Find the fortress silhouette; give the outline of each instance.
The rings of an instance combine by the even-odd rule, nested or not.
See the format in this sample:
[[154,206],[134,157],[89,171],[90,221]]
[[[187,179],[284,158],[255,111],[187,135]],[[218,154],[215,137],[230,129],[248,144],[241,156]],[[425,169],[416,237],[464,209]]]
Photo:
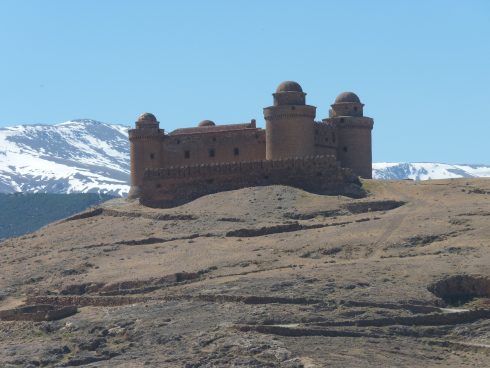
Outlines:
[[315,121],[316,107],[306,104],[306,96],[298,82],[286,81],[278,86],[273,96],[273,105],[263,109],[267,129],[256,128],[256,120],[240,124],[218,125],[208,119],[200,122],[197,127],[177,129],[167,134],[160,126],[154,114],[144,113],[137,119],[135,128],[129,130],[131,162],[131,181],[130,198],[139,198],[142,204],[155,207],[170,207],[179,205],[207,194],[253,186],[277,184],[288,185],[317,193],[359,195],[360,190],[358,176],[371,179],[372,167],[371,133],[374,119],[363,116],[363,105],[357,95],[351,92],[341,93],[331,106],[328,117],[319,122]]

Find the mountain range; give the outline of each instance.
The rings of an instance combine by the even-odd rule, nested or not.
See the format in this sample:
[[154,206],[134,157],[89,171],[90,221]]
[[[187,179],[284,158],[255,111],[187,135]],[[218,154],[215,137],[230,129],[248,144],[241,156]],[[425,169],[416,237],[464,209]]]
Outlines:
[[434,163],[427,162],[409,163],[373,163],[373,179],[396,180],[402,180],[406,179],[419,180],[444,179],[457,178],[490,177],[490,165],[464,164],[456,164]]
[[[102,193],[110,195],[125,196],[129,189],[129,145],[127,137],[128,126],[105,123],[89,119],[79,119],[52,125],[22,125],[0,128],[0,193],[31,192],[66,193]],[[407,179],[420,180],[468,177],[490,177],[490,165],[427,163],[373,163],[373,177],[377,179],[387,179],[396,180]]]
[[23,192],[47,192],[52,193],[97,192],[111,195],[124,196],[128,191],[129,165],[129,145],[127,137],[127,126],[108,124],[88,119],[80,119],[53,125],[22,125],[4,128],[0,129],[0,192],[4,193]]

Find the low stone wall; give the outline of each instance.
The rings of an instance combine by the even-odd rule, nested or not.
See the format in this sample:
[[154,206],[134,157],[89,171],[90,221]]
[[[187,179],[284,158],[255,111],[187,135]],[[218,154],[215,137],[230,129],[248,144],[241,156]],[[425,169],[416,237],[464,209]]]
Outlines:
[[142,204],[153,207],[172,207],[188,202],[204,195],[254,186],[277,185],[288,185],[316,193],[327,194],[344,194],[354,196],[362,196],[359,179],[349,170],[340,168],[334,156],[312,156],[314,157],[295,158],[276,160],[263,160],[232,163],[223,163],[166,168],[162,169],[147,169],[143,180],[141,202]]
[[70,304],[62,308],[56,307],[50,304],[36,304],[32,305],[28,305],[8,310],[0,311],[0,320],[15,321],[21,321],[25,320],[38,322],[41,321],[50,321],[62,319],[77,313],[77,307],[72,304]]
[[71,306],[83,307],[88,306],[100,306],[113,307],[149,301],[151,299],[147,297],[114,296],[88,296],[72,295],[70,296],[35,296],[27,298],[27,302],[32,303],[49,303],[58,307],[72,308]]

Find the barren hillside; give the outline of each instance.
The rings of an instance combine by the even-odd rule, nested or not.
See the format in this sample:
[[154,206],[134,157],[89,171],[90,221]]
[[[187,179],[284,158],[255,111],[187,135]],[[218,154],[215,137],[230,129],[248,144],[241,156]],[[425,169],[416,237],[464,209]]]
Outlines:
[[250,188],[207,196],[173,209],[149,209],[122,199],[112,200],[91,211],[48,226],[32,234],[0,243],[0,366],[173,367],[342,367],[417,366],[490,367],[490,179],[456,179],[440,181],[364,181],[369,197],[360,199],[316,195],[284,186]]

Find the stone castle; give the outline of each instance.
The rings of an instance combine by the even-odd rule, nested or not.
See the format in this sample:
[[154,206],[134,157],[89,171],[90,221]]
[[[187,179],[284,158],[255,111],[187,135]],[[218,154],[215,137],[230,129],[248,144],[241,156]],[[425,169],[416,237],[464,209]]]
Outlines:
[[357,95],[351,92],[341,93],[331,106],[329,117],[315,122],[316,107],[306,104],[305,98],[306,94],[297,82],[287,81],[280,84],[273,95],[273,105],[264,109],[265,129],[257,128],[255,120],[240,124],[218,125],[208,119],[201,122],[196,127],[178,129],[166,134],[153,114],[145,113],[140,116],[134,129],[129,130],[131,161],[131,181],[130,198],[139,198],[141,203],[155,207],[170,207],[179,205],[207,194],[253,186],[277,184],[289,185],[317,193],[356,195],[359,183],[358,176],[371,179],[372,167],[371,132],[374,119],[363,116],[363,105]]

